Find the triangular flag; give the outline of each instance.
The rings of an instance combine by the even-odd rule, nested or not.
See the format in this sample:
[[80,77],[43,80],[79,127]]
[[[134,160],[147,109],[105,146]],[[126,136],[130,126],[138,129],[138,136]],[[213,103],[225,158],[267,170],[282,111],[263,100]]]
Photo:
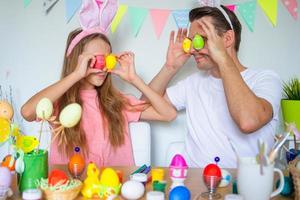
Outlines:
[[127,5],[120,5],[118,8],[117,12],[111,24],[111,31],[113,34],[120,23],[123,17],[127,11],[128,7]]
[[187,28],[187,27],[189,23],[189,10],[174,10],[172,13],[173,16],[178,28]]
[[148,12],[148,9],[135,7],[130,7],[128,8],[128,12],[130,19],[130,21],[131,23],[134,36],[137,37],[137,36],[142,25],[145,19]]
[[298,18],[298,4],[297,0],[282,0],[282,2],[292,16],[296,21]]
[[31,3],[31,0],[23,0],[23,4],[25,8]]
[[233,13],[236,9],[236,5],[226,5],[225,7],[232,11]]
[[82,1],[81,3],[81,0],[65,0],[66,17],[67,24],[70,20],[71,20],[74,15],[81,5]]
[[277,4],[278,6],[277,0],[258,0],[258,2],[264,12],[271,22],[273,26],[276,26],[277,22]]
[[166,23],[170,13],[170,10],[156,9],[151,9],[150,12],[150,14],[154,28],[157,37],[159,40],[159,38]]
[[238,4],[237,7],[238,10],[245,22],[251,32],[253,32],[254,28],[255,19],[256,13],[256,0],[255,0],[244,3]]
[[45,14],[48,14],[50,11],[59,0],[44,0],[43,3],[43,9]]

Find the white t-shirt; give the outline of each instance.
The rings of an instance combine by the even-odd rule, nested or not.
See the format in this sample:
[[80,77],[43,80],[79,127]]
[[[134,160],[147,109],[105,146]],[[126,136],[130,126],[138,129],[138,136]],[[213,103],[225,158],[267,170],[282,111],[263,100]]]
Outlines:
[[255,132],[250,134],[243,134],[233,120],[229,112],[223,86],[222,80],[207,74],[203,74],[199,72],[194,74],[179,82],[175,85],[167,89],[167,94],[170,100],[177,110],[186,110],[186,119],[188,132],[185,137],[185,150],[184,154],[188,162],[191,167],[203,167],[210,163],[214,163],[214,159],[216,156],[220,157],[219,166],[227,168],[233,168],[237,166],[236,156],[230,143],[230,141],[237,150],[239,156],[255,156],[258,152],[258,145],[257,140],[260,138],[267,143],[270,150],[274,142],[274,137],[279,119],[278,115],[279,111],[281,95],[281,83],[280,79],[274,72],[267,70],[261,70],[247,69],[240,73],[243,79],[248,86],[257,96],[266,100],[273,106],[273,117],[271,121],[263,127]]

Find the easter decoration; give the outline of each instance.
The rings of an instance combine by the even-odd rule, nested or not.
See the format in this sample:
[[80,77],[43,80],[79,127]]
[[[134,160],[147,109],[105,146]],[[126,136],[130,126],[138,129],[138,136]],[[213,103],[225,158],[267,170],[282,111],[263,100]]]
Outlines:
[[50,173],[48,179],[42,179],[38,182],[39,186],[43,192],[44,195],[47,200],[58,200],[56,199],[63,200],[72,200],[76,198],[80,192],[80,191],[82,187],[82,183],[80,180],[76,179],[69,179],[65,172],[58,169],[53,169]]
[[221,169],[222,178],[218,186],[219,187],[227,187],[230,183],[232,179],[232,175],[226,170],[225,169]]
[[170,193],[169,196],[169,200],[190,200],[191,198],[191,194],[189,190],[184,186],[178,186],[174,188],[173,188]]
[[75,147],[74,151],[76,152],[70,157],[68,165],[68,170],[72,176],[74,178],[79,179],[84,170],[85,166],[85,162],[84,158],[80,153],[80,149],[79,147]]
[[[19,165],[15,167],[18,169],[18,180],[19,188],[21,192],[28,189],[35,189],[39,186],[37,184],[38,180],[45,179],[48,177],[48,148],[40,149],[39,144],[43,130],[43,125],[47,122],[56,125],[56,128],[49,127],[53,134],[52,141],[60,134],[64,136],[61,138],[65,139],[65,135],[64,132],[65,128],[71,128],[75,126],[79,121],[81,117],[81,106],[76,103],[72,103],[63,108],[59,115],[59,121],[56,121],[56,116],[52,116],[53,112],[53,106],[52,101],[46,98],[42,98],[38,103],[36,107],[36,115],[38,120],[40,121],[41,127],[39,131],[39,140],[32,136],[16,135],[16,147],[18,154],[18,158],[16,164]],[[32,167],[25,167],[30,166]]]
[[176,154],[172,159],[172,160],[169,167],[169,173],[170,177],[172,180],[173,181],[171,187],[170,185],[170,189],[171,189],[178,186],[184,186],[184,182],[187,176],[188,168],[188,167],[185,160],[183,156],[179,154]]
[[192,39],[191,39],[187,37],[183,40],[182,44],[182,48],[185,53],[189,53],[191,49],[192,48],[193,48],[197,51],[201,50],[204,46],[204,40],[202,36],[198,34],[195,34],[194,38]]
[[108,71],[112,71],[116,66],[117,62],[117,57],[115,55],[111,54],[110,54],[106,56],[102,55],[97,55],[96,57],[96,61],[93,67],[94,68],[102,70],[106,68]]
[[145,189],[144,185],[140,182],[133,180],[129,180],[124,183],[121,189],[121,193],[124,198],[127,199],[135,200],[139,199],[144,195]]
[[87,171],[87,176],[85,180],[84,179],[83,187],[81,191],[81,194],[86,198],[91,198],[95,196],[98,197],[106,199],[117,197],[120,192],[121,184],[119,180],[118,174],[111,168],[105,168],[103,171],[99,181],[99,170],[95,163],[92,162],[88,164]]
[[12,179],[12,175],[10,171],[7,167],[0,167],[0,199],[4,199],[4,200],[8,197],[12,196],[12,191],[10,187],[11,187]]
[[215,157],[215,160],[216,164],[211,163],[206,166],[203,171],[203,180],[205,184],[209,191],[201,194],[201,197],[205,199],[220,199],[221,197],[222,196],[218,193],[216,193],[216,189],[220,182],[222,178],[222,172],[220,168],[217,164],[220,160],[220,158],[219,157]]

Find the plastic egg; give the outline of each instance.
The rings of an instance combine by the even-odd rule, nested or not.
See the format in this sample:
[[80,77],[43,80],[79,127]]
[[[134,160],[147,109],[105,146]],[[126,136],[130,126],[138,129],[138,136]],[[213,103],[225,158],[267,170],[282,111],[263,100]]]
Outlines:
[[189,53],[191,46],[192,42],[191,39],[187,38],[186,37],[183,41],[182,47],[184,52],[187,53]]
[[14,171],[15,169],[15,159],[10,155],[6,155],[8,156],[5,156],[1,164],[2,167],[6,167],[7,168],[11,171]]
[[186,187],[182,186],[178,186],[174,188],[173,188],[170,193],[169,198],[169,200],[190,200],[191,195],[189,190]]
[[102,173],[101,177],[100,178],[100,184],[111,187],[115,187],[120,185],[120,183],[118,175],[112,168],[105,168]]
[[110,70],[114,69],[117,63],[117,59],[116,58],[113,54],[108,54],[110,55],[106,56],[105,60],[106,64],[106,68],[109,70]]
[[0,186],[9,187],[10,187],[10,186],[12,182],[12,176],[10,170],[6,167],[0,167]]
[[54,186],[58,184],[64,185],[63,184],[67,183],[68,179],[68,178],[65,172],[57,169],[53,169],[55,170],[52,170],[48,178],[48,183],[50,186]]
[[36,107],[36,114],[38,118],[46,120],[50,118],[52,116],[53,110],[53,105],[50,99],[46,98],[42,98],[38,103]]
[[11,120],[14,114],[13,108],[10,103],[4,100],[0,101],[0,118],[4,118],[8,120]]
[[76,103],[72,103],[72,104],[67,105],[61,112],[59,116],[59,120],[62,125],[67,128],[71,128],[75,126],[79,121],[81,117],[82,110],[80,105]]
[[193,41],[193,46],[195,50],[201,50],[204,46],[204,40],[202,36],[198,34],[197,33],[194,37],[192,43]]
[[105,57],[102,55],[97,55],[96,57],[96,61],[94,67],[94,68],[102,70],[105,66]]
[[128,199],[133,200],[138,199],[142,197],[145,191],[145,188],[143,184],[137,181],[131,180],[126,182],[125,182],[122,187],[121,192],[122,196],[126,199]]
[[203,176],[211,176],[222,177],[221,169],[215,164],[211,164],[207,165],[204,169],[203,174]]
[[227,170],[221,169],[222,178],[220,183],[219,183],[218,187],[224,187],[228,186],[232,179],[232,176],[231,175]]
[[0,117],[0,144],[8,140],[10,132],[10,124],[9,120]]

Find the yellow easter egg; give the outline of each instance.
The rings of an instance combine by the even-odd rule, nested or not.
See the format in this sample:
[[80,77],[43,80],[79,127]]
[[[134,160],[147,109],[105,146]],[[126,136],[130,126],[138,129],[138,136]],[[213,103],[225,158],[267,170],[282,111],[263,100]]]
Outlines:
[[100,184],[104,185],[105,186],[114,187],[119,186],[120,182],[119,183],[119,178],[116,172],[116,171],[111,168],[105,168],[102,173],[100,180]]
[[72,103],[72,104],[67,105],[61,112],[59,116],[59,120],[62,125],[67,128],[71,128],[75,126],[79,121],[81,117],[82,110],[80,105],[76,103]]
[[0,117],[4,118],[8,120],[11,120],[14,114],[13,108],[9,102],[4,100],[0,101]]
[[8,120],[4,118],[0,117],[0,143],[2,143],[6,141],[9,137],[10,129],[10,124]]
[[106,56],[105,60],[106,64],[106,68],[109,70],[110,70],[114,69],[117,63],[117,59],[116,58],[113,54],[108,54],[110,55]]
[[50,118],[52,116],[53,110],[53,105],[50,99],[46,98],[42,98],[38,103],[36,107],[36,114],[38,118],[46,120]]
[[192,42],[189,38],[185,38],[183,41],[182,46],[183,50],[185,53],[189,53],[191,46]]

